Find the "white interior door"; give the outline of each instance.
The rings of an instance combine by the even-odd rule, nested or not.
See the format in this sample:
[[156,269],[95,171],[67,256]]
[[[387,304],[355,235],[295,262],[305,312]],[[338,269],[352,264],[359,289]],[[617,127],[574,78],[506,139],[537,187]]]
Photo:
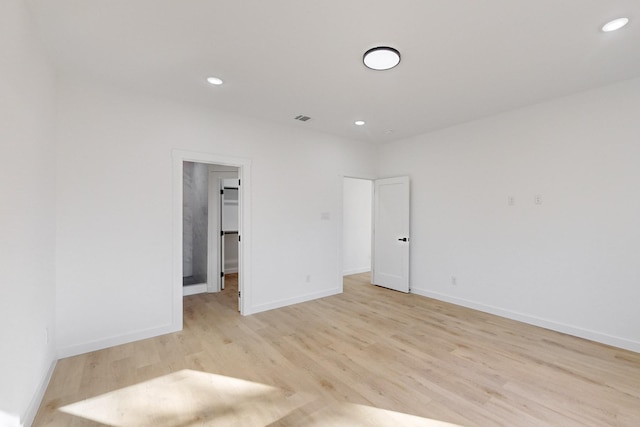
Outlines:
[[409,233],[410,197],[409,176],[374,180],[374,220],[372,283],[384,287],[403,292],[409,292],[409,257],[410,237]]
[[221,291],[225,289],[225,245],[225,217],[227,216],[225,212],[225,199],[224,180],[220,180],[220,185],[220,231],[221,229],[220,238],[220,278],[220,289]]
[[[221,182],[221,199],[220,217],[221,223],[220,227],[221,233],[220,259],[221,273],[221,290],[225,289],[225,277],[227,261],[226,256],[226,250],[227,246],[235,248],[236,256],[231,260],[237,263],[239,259],[238,255],[240,234],[239,233],[239,199],[240,183],[238,179],[223,179]],[[238,294],[240,308],[240,291]]]

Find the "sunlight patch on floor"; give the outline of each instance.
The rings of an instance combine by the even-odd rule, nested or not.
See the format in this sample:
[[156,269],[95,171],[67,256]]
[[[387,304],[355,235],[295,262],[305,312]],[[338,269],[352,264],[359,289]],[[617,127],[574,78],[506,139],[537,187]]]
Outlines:
[[216,426],[237,426],[240,419],[244,425],[264,425],[277,420],[299,406],[306,404],[310,399],[298,394],[288,395],[283,391],[276,388],[248,381],[207,373],[190,370],[183,370],[168,375],[127,387],[62,407],[60,410],[66,413],[101,423],[119,427],[152,425],[157,427],[174,426],[207,425],[214,422]]
[[258,426],[279,425],[330,426],[394,426],[453,427],[454,425],[438,421],[362,405],[334,402],[299,393],[287,392],[277,388],[245,380],[191,370],[183,370],[61,407],[59,410],[67,414],[114,427],[122,427],[152,425],[158,427],[181,426],[235,426],[239,425]]
[[435,420],[368,406],[348,403],[333,403],[325,406],[320,410],[307,414],[303,417],[296,417],[295,412],[304,412],[304,408],[295,411],[287,419],[300,421],[301,422],[283,423],[283,425],[298,425],[308,427],[330,426],[335,427],[368,427],[372,426],[407,427],[463,427],[457,425]]

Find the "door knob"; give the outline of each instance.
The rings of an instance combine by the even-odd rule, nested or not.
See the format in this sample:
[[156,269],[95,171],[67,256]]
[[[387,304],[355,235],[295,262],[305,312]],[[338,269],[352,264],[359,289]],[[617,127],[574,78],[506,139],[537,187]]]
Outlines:
[[401,241],[406,242],[408,241],[408,238],[405,237],[404,238],[400,238],[397,240]]

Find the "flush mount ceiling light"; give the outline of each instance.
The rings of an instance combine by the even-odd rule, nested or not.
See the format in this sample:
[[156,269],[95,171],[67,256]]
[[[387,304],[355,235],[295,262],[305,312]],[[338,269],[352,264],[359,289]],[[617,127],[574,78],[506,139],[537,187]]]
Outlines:
[[618,18],[611,21],[607,23],[602,27],[602,31],[605,32],[610,32],[618,30],[628,24],[629,20],[628,18],[624,17],[620,18]]
[[357,126],[363,126],[367,123],[366,122],[362,120],[358,120],[353,123]]
[[400,54],[398,50],[390,47],[381,46],[370,49],[364,54],[363,59],[364,64],[369,68],[375,70],[387,70],[393,68],[399,64],[400,60]]
[[207,78],[207,82],[213,85],[221,85],[223,84],[223,80],[217,77],[213,77],[213,76]]

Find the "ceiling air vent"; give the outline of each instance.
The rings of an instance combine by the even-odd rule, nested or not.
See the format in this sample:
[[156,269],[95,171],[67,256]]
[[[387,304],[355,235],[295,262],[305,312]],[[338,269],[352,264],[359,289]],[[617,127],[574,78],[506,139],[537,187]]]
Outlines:
[[311,119],[310,117],[303,115],[299,115],[294,118],[294,119],[300,121],[305,122]]

